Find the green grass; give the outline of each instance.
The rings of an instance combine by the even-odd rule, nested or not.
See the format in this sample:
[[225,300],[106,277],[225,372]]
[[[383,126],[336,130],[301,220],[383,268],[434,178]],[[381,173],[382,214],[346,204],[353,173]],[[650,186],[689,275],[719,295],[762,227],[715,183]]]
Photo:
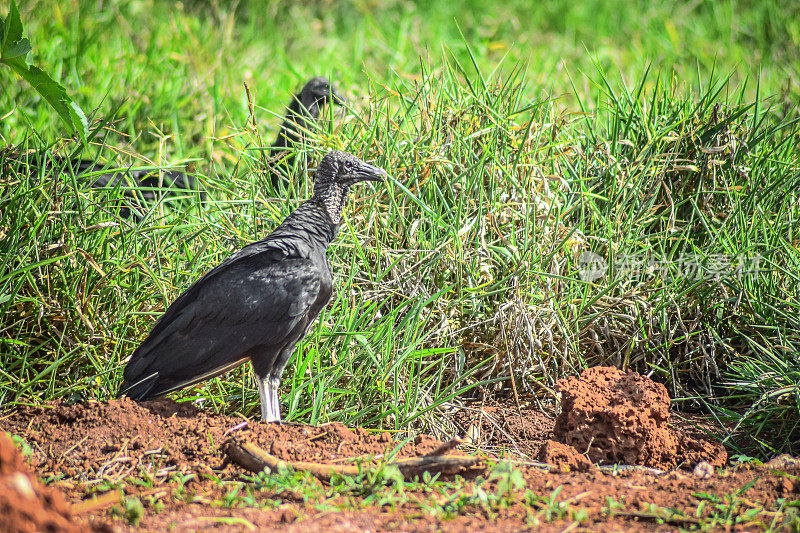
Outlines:
[[[335,420],[375,427],[452,432],[448,405],[483,388],[502,395],[521,390],[546,403],[557,379],[594,363],[632,367],[666,383],[679,408],[701,408],[740,425],[728,444],[750,453],[798,452],[800,437],[799,239],[800,221],[797,119],[800,12],[776,2],[634,5],[602,2],[474,3],[461,8],[405,3],[372,4],[170,3],[139,0],[112,4],[48,2],[19,6],[37,65],[58,79],[94,120],[112,120],[88,148],[60,136],[59,119],[9,69],[0,69],[0,141],[15,149],[0,153],[0,343],[0,406],[53,398],[109,397],[118,387],[122,363],[166,306],[190,283],[235,250],[265,235],[311,191],[301,171],[283,200],[275,199],[258,148],[271,141],[290,93],[312,74],[328,74],[350,99],[346,110],[329,110],[306,148],[314,162],[329,148],[342,148],[376,162],[394,176],[386,186],[361,188],[353,195],[342,230],[329,255],[337,275],[336,293],[283,376],[284,416],[313,423]],[[27,166],[21,154],[29,150],[39,158],[77,152],[121,166],[186,165],[209,192],[209,202],[158,203],[139,223],[118,217],[120,191],[89,190],[72,176]],[[178,395],[222,409],[257,413],[257,396],[246,367]],[[587,251],[611,265],[605,276],[588,283],[581,275]],[[257,132],[250,128],[244,80],[255,93]],[[632,257],[644,260],[652,272],[626,270]]]

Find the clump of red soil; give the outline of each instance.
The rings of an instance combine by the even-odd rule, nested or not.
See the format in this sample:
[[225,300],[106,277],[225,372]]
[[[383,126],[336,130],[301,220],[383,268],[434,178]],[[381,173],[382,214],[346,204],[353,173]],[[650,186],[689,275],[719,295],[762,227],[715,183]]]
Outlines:
[[31,474],[22,456],[6,433],[0,432],[0,531],[14,533],[47,531],[60,532],[76,532],[84,530],[72,523],[68,505],[62,495],[52,489],[43,486],[35,476]]
[[555,465],[559,470],[567,472],[574,471],[585,472],[596,468],[585,455],[581,454],[573,447],[553,440],[548,440],[542,445],[539,455],[539,460],[548,464]]
[[627,373],[613,367],[594,367],[586,370],[580,376],[559,380],[557,386],[562,395],[560,413],[555,421],[554,436],[558,441],[571,446],[583,453],[593,462],[601,464],[619,463],[665,469],[680,467],[693,468],[699,461],[706,461],[714,466],[723,466],[727,460],[727,455],[722,445],[692,438],[670,427],[669,396],[665,386],[635,372]]

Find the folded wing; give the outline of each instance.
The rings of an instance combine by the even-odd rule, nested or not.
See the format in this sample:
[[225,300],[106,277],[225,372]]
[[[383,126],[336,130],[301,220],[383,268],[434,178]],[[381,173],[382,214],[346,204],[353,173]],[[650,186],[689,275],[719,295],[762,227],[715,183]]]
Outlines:
[[238,252],[201,278],[175,301],[156,324],[148,337],[134,353],[125,370],[120,394],[126,394],[137,400],[153,398],[215,376],[246,361],[256,351],[261,359],[275,357],[286,344],[296,338],[299,329],[304,330],[309,321],[308,313],[321,291],[320,272],[310,259],[287,256],[287,251],[257,243]]

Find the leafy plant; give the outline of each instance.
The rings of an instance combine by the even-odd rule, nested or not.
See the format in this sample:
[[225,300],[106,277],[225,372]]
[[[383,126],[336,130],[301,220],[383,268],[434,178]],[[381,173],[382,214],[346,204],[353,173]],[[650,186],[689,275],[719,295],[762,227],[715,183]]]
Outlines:
[[77,103],[72,100],[63,86],[54,80],[45,71],[30,63],[29,56],[32,50],[29,39],[23,37],[23,26],[15,0],[11,0],[8,16],[4,20],[0,17],[0,65],[6,65],[31,85],[52,108],[71,131],[79,134],[81,139],[85,141],[88,133],[88,122],[85,114]]
[[489,478],[490,481],[496,481],[497,485],[497,491],[498,495],[508,497],[519,491],[525,487],[525,482],[521,470],[510,463],[506,461],[499,461],[492,468]]

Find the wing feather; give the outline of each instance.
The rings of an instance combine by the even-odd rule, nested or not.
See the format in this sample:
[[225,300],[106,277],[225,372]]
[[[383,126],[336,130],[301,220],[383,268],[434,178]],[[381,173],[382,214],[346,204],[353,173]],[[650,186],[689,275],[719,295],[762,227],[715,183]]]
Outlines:
[[232,256],[201,278],[181,295],[159,319],[148,337],[134,353],[124,372],[124,379],[120,392],[136,399],[150,398],[223,372],[236,363],[245,361],[249,351],[258,350],[260,358],[273,351],[275,357],[285,344],[296,339],[298,328],[304,330],[309,320],[309,311],[320,296],[322,276],[318,268],[310,258],[290,257],[286,250],[264,246],[263,242],[246,247]]

